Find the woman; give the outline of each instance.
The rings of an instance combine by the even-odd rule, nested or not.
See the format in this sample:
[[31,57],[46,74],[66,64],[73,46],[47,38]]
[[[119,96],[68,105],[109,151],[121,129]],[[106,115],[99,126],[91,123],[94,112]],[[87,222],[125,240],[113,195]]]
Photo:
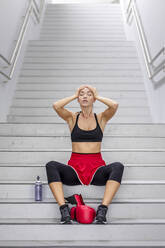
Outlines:
[[[69,224],[73,223],[70,216],[70,210],[67,203],[65,202],[62,184],[63,183],[67,185],[87,185],[91,184],[101,186],[106,185],[103,199],[96,212],[96,217],[94,223],[99,224],[107,224],[106,215],[108,208],[108,206],[120,186],[124,168],[123,164],[119,162],[116,162],[106,165],[104,160],[102,159],[101,150],[101,143],[105,126],[108,121],[115,113],[118,107],[118,103],[107,98],[99,96],[95,88],[90,85],[81,85],[73,96],[65,98],[54,103],[53,107],[59,116],[65,120],[69,126],[71,132],[72,146],[72,153],[67,165],[56,161],[51,161],[46,164],[46,169],[49,186],[59,206],[62,217],[60,223],[65,224]],[[77,98],[82,111],[74,113],[68,110],[63,106]],[[93,111],[93,103],[98,100],[109,106],[106,110],[96,115]]]

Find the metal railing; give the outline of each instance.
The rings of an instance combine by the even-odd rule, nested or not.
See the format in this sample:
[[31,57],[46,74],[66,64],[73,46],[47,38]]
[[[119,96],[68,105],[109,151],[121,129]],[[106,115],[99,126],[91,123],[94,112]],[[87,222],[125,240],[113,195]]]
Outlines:
[[3,76],[9,80],[11,80],[13,75],[18,57],[19,54],[23,43],[23,39],[27,29],[28,24],[30,17],[31,14],[33,13],[38,23],[40,22],[42,12],[44,7],[45,1],[46,0],[40,0],[40,6],[38,6],[35,0],[30,0],[28,7],[26,11],[25,17],[19,33],[17,41],[14,49],[10,59],[5,58],[2,54],[0,54],[0,58],[7,64],[7,66],[3,66],[4,69],[11,67],[10,72],[9,74],[5,73],[6,72],[0,71],[0,72]]
[[126,10],[126,19],[127,23],[129,23],[129,19],[131,15],[132,14],[134,18],[138,33],[140,42],[141,44],[144,57],[145,64],[146,66],[149,79],[153,79],[160,71],[164,71],[165,67],[165,59],[162,60],[159,64],[155,66],[154,63],[162,54],[165,55],[165,45],[162,49],[161,47],[160,51],[152,58],[149,50],[147,41],[143,27],[141,20],[136,4],[136,0],[130,0],[128,6]]

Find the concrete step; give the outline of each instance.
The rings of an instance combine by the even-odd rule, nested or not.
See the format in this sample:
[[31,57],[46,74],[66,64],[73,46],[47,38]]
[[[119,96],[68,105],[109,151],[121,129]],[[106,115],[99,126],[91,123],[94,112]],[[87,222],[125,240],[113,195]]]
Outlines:
[[54,37],[58,36],[58,37],[62,35],[65,36],[77,36],[82,35],[97,36],[99,33],[99,36],[111,36],[124,37],[125,35],[124,30],[120,30],[114,29],[115,30],[103,29],[99,29],[101,30],[95,29],[80,29],[80,28],[77,30],[73,28],[74,29],[65,29],[59,30],[55,29],[51,30],[43,30],[43,28],[40,32],[40,35],[44,36],[48,35],[49,36],[54,36]]
[[88,26],[89,23],[89,26],[93,25],[97,25],[97,26],[101,25],[105,27],[105,26],[109,25],[109,27],[122,27],[123,29],[123,23],[121,18],[115,19],[99,18],[90,18],[86,17],[85,19],[79,18],[73,18],[75,19],[68,18],[66,19],[54,16],[53,18],[49,18],[43,19],[42,26],[42,27],[47,26],[52,27],[50,26],[59,25],[63,25],[76,26],[80,26],[80,27],[84,25]]
[[[29,123],[28,125],[25,123],[0,123],[0,135],[1,137],[10,136],[10,137],[14,136],[32,137],[30,136],[37,137],[48,137],[52,137],[56,136],[59,137],[64,136],[62,137],[67,137],[70,135],[67,123],[56,123],[50,124],[42,123],[36,124],[38,123]],[[116,124],[108,122],[105,128],[104,132],[104,136],[111,137],[138,137],[151,138],[155,137],[164,138],[165,136],[165,124],[161,123],[155,124],[157,123],[150,123],[146,124],[138,123],[140,124],[122,123]]]
[[[94,47],[88,46],[74,46],[76,47],[69,45],[71,46],[59,46],[55,45],[45,46],[37,46],[29,45],[26,51],[29,52],[37,52],[35,51],[43,52],[64,51],[68,52],[69,51],[77,51],[81,52],[83,51],[94,52],[94,51],[99,53],[102,52],[115,52],[117,53],[123,51],[129,53],[137,54],[135,53],[137,53],[134,47],[133,46],[129,47],[125,46],[121,47],[117,46],[111,46],[107,47],[95,46]],[[110,66],[107,64],[105,64],[105,66]]]
[[[36,177],[36,175],[40,175],[41,179],[45,181],[47,180],[46,171],[46,170],[45,166],[38,166],[34,167],[30,166],[14,166],[0,165],[0,177],[1,183],[9,181],[17,181],[19,182],[20,180],[25,182],[30,181],[35,181]],[[130,166],[124,165],[124,171],[122,179],[123,180],[127,181],[128,180],[132,180],[139,181],[143,180],[147,182],[148,180],[148,182],[153,180],[163,182],[165,178],[165,163],[160,166],[156,165],[158,164],[154,164],[151,166]],[[11,147],[6,151],[12,151]],[[37,150],[36,148],[35,151]]]
[[76,18],[84,20],[82,19],[85,18],[89,18],[89,20],[94,19],[100,20],[98,19],[100,18],[106,20],[113,20],[122,19],[122,13],[120,12],[116,13],[112,13],[108,12],[107,13],[101,12],[96,13],[86,12],[75,11],[75,12],[66,11],[60,12],[56,11],[56,13],[46,13],[45,11],[45,14],[43,18],[45,20],[57,18],[62,18],[66,20],[68,19],[66,18],[70,18],[72,19]]
[[99,2],[95,3],[85,2],[82,4],[76,3],[76,4],[72,2],[63,4],[62,2],[60,5],[60,3],[53,5],[55,4],[52,4],[48,3],[46,7],[46,10],[57,10],[55,9],[64,10],[69,10],[86,9],[91,10],[91,11],[99,8],[101,10],[105,10],[109,9],[110,11],[110,9],[115,10],[120,9],[120,5],[116,3],[111,4],[110,2],[106,3],[105,1],[103,2],[102,0],[101,5]]
[[110,15],[112,17],[121,16],[122,14],[121,10],[119,9],[106,9],[102,10],[98,8],[97,9],[91,8],[93,9],[82,9],[84,8],[79,9],[75,8],[77,9],[72,9],[68,10],[64,9],[57,9],[49,10],[47,9],[46,8],[44,17],[54,16],[54,15],[58,16],[69,15],[75,16],[73,15],[88,15],[92,16],[97,15],[97,16],[101,15],[108,16]]
[[109,65],[103,64],[100,65],[96,63],[97,64],[88,63],[90,64],[80,63],[74,64],[69,63],[64,64],[56,63],[58,64],[48,63],[43,64],[33,63],[24,63],[23,67],[21,68],[24,70],[35,69],[48,69],[48,70],[52,69],[56,70],[57,69],[61,70],[62,69],[67,70],[65,69],[84,70],[115,70],[119,71],[124,70],[128,70],[128,68],[131,70],[135,71],[135,70],[139,71],[140,69],[140,65],[136,64],[128,65],[130,64],[122,64],[122,63],[118,65],[116,64]]
[[49,31],[60,30],[80,30],[109,30],[116,31],[114,30],[123,31],[124,29],[124,27],[123,26],[118,24],[118,25],[114,23],[113,25],[110,25],[110,23],[104,22],[105,23],[101,22],[100,23],[98,22],[92,23],[92,22],[88,24],[83,22],[79,23],[75,22],[77,23],[62,22],[62,21],[60,22],[56,22],[53,24],[44,22],[41,28],[41,30]]
[[112,15],[117,14],[121,14],[121,10],[120,5],[118,6],[114,6],[112,7],[107,5],[103,6],[101,5],[97,5],[93,4],[93,6],[83,6],[81,5],[79,6],[75,6],[69,7],[69,5],[66,9],[65,5],[63,8],[60,8],[56,5],[53,9],[53,5],[52,7],[47,7],[45,10],[45,15],[48,14],[65,13],[70,13],[74,14],[79,13],[88,14],[86,13],[97,14],[108,14],[110,13]]
[[[71,152],[71,149],[67,149],[63,148],[64,149],[41,149],[36,151],[32,150],[24,150],[20,151],[16,149],[11,152],[12,151],[0,151],[1,157],[1,163],[20,163],[23,165],[22,166],[27,163],[31,164],[36,163],[40,163],[44,165],[49,161],[54,160],[58,161],[62,163],[69,160]],[[163,149],[108,149],[102,149],[102,153],[104,160],[106,164],[111,163],[117,161],[121,161],[124,165],[125,163],[134,164],[150,163],[153,164],[157,163],[160,164],[165,163],[165,150]]]
[[[162,180],[161,181],[146,181],[142,180],[136,181],[126,180],[122,180],[122,183],[115,195],[112,202],[129,203],[144,203],[148,204],[155,203],[160,203],[164,202],[164,198],[165,184]],[[11,202],[15,203],[20,202],[27,202],[34,201],[34,185],[36,178],[32,181],[2,181],[0,184],[0,202],[4,203]],[[97,202],[99,204],[104,194],[105,186],[99,186],[92,185],[86,186],[82,185],[70,186],[63,184],[64,195],[69,196],[75,194],[75,193],[82,194],[85,202],[89,203],[93,201]],[[56,202],[48,184],[48,183],[41,178],[41,180],[43,183],[43,200],[45,203],[50,202],[54,203]],[[23,165],[18,163],[16,164],[12,163],[11,166],[21,166]],[[41,164],[37,165],[33,163],[31,165],[34,169],[36,166],[41,166]],[[31,166],[24,163],[23,166]],[[135,166],[142,166],[138,164]],[[150,164],[147,165],[150,166]]]
[[[57,122],[60,123],[64,121],[59,120],[59,116],[57,119],[56,116],[36,116],[14,115],[7,115],[7,122],[12,123],[53,123]],[[111,123],[151,123],[152,121],[151,116],[126,116],[128,117],[123,116],[119,115],[121,116],[115,116],[111,119]]]
[[[53,52],[45,51],[32,51],[34,52],[29,51],[29,52],[27,51],[25,56],[28,57],[48,57],[52,58],[61,57],[66,57],[64,58],[71,57],[71,58],[78,57],[79,59],[82,58],[82,59],[85,57],[89,58],[92,57],[96,58],[96,59],[105,57],[106,59],[111,58],[115,59],[120,58],[120,57],[124,59],[132,58],[137,58],[137,54],[135,53],[129,53],[129,55],[127,51],[121,51],[117,52],[113,51],[108,53],[107,52],[83,51],[85,52],[77,51],[59,51]],[[79,61],[81,61],[80,59]],[[87,75],[88,77],[88,74]]]
[[57,241],[53,240],[42,241],[34,240],[22,240],[24,241],[18,240],[9,240],[5,241],[0,241],[0,247],[38,247],[38,243],[40,246],[41,247],[51,247],[72,247],[76,248],[83,247],[88,247],[88,248],[93,246],[98,247],[104,248],[109,247],[113,247],[111,248],[118,247],[133,247],[137,248],[142,247],[152,247],[150,248],[156,247],[156,248],[160,247],[164,247],[164,241],[136,241],[115,241],[109,240],[111,241],[106,240],[102,241],[89,241],[91,240],[83,241],[79,241],[61,240]]
[[[18,107],[22,106],[23,107],[50,107],[54,101],[54,99],[24,99],[14,98],[12,102],[12,106],[14,107],[18,106]],[[148,102],[146,98],[135,98],[137,99],[132,98],[124,99],[119,99],[117,98],[115,99],[121,106],[125,107],[129,107],[130,106],[135,107],[139,106],[140,107],[144,106],[148,106]],[[99,106],[100,104],[101,103],[95,102],[95,106]],[[70,103],[66,106],[73,106],[73,103]],[[74,106],[78,104],[78,102],[76,102],[75,101]],[[26,86],[26,84],[23,85]],[[58,100],[57,97],[56,100]],[[116,86],[115,88],[117,88]]]
[[115,70],[111,69],[107,70],[96,70],[92,69],[88,70],[82,70],[76,69],[78,70],[68,69],[69,70],[61,69],[54,70],[52,69],[39,69],[41,70],[33,69],[26,69],[22,70],[21,71],[21,76],[28,76],[33,77],[33,76],[54,77],[61,77],[59,76],[65,77],[84,76],[86,75],[90,77],[92,76],[99,77],[107,77],[118,76],[122,77],[127,76],[133,77],[133,78],[137,76],[142,78],[142,74],[140,70]]
[[[52,106],[51,106],[47,108],[42,108],[32,107],[34,108],[29,107],[23,108],[25,107],[12,107],[11,105],[10,109],[10,113],[8,114],[14,115],[33,116],[39,116],[43,115],[48,116],[52,116],[58,118],[60,118],[55,111]],[[117,111],[115,114],[115,116],[150,116],[150,111],[148,107],[147,106],[143,107],[125,107],[119,106]],[[75,106],[73,107],[67,107],[67,109],[73,112],[75,112],[79,111],[80,106]],[[101,106],[96,109],[100,112],[103,112],[106,108],[102,106]],[[113,115],[112,119],[114,117]]]
[[[50,58],[45,56],[41,57],[30,55],[32,56],[27,56],[27,54],[25,58],[24,56],[24,61],[23,65],[25,65],[31,63],[32,65],[36,63],[42,65],[42,64],[46,65],[47,63],[52,64],[75,64],[94,64],[92,63],[99,64],[99,65],[101,69],[102,64],[109,64],[110,67],[113,68],[118,66],[119,69],[121,69],[120,67],[124,68],[128,66],[129,67],[132,69],[132,68],[136,68],[139,66],[138,62],[137,57],[132,58],[130,57],[123,57],[119,58],[111,57],[107,58],[101,57],[81,57],[81,58],[70,56],[72,57],[54,57]],[[128,78],[128,80],[133,80],[129,78]],[[104,78],[101,80],[105,80]]]
[[[25,91],[25,90],[38,91],[47,91],[56,90],[57,88],[60,84],[55,83],[53,84],[42,84],[30,83],[24,84],[20,83],[16,85],[16,90],[20,90]],[[141,83],[137,84],[129,84],[124,83],[122,84],[118,84],[114,83],[113,85],[112,83],[108,85],[107,90],[112,90],[116,91],[119,90],[123,91],[130,90],[134,91],[145,90],[144,86],[145,85]],[[102,87],[106,88],[107,85],[106,84],[102,84]],[[68,84],[63,84],[63,86],[64,88],[68,86]],[[75,85],[73,84],[70,85],[73,89]],[[95,104],[96,106],[98,103],[98,101],[96,101]]]
[[70,36],[86,35],[97,36],[99,34],[101,36],[105,36],[103,35],[110,36],[119,36],[124,37],[125,33],[124,34],[124,30],[120,30],[114,29],[113,30],[107,29],[102,29],[101,27],[100,31],[98,28],[94,29],[80,29],[80,28],[76,30],[75,28],[69,29],[64,29],[58,30],[54,28],[53,30],[41,29],[40,34],[40,35],[45,36],[45,35],[52,36],[61,36],[59,35]]
[[[93,82],[92,85],[101,91],[99,93],[105,94],[105,96],[106,96],[108,88],[111,83],[133,83],[131,84],[138,83],[143,83],[143,77],[126,77],[128,76],[122,77],[115,76],[113,77],[82,77],[84,76],[78,77],[55,77],[57,76],[51,77],[47,77],[47,78],[36,76],[29,77],[25,76],[20,76],[18,80],[19,84],[20,82],[23,83],[45,83],[60,83],[60,85],[64,83],[71,84],[75,84],[74,87],[75,91],[83,82],[83,84],[91,82]],[[61,95],[64,96],[70,93],[71,94],[73,93],[68,86],[66,90],[64,92],[63,89],[60,92],[58,89],[58,95],[61,96]],[[106,86],[107,90],[101,87],[102,83],[106,83]],[[109,96],[109,91],[108,94]]]
[[91,34],[93,35],[88,34],[84,35],[85,34],[79,35],[74,35],[74,36],[70,34],[66,35],[64,34],[62,35],[42,35],[41,34],[40,39],[45,40],[59,40],[64,39],[68,41],[70,40],[70,41],[74,39],[76,41],[80,40],[85,41],[93,41],[98,40],[102,41],[105,40],[110,41],[114,40],[114,41],[118,39],[121,41],[127,40],[126,39],[126,37],[122,35],[106,35],[108,34],[102,35],[95,35]]
[[[1,137],[0,144],[0,149],[9,151],[17,149],[18,150],[34,150],[34,151],[42,149],[48,150],[51,149],[56,149],[69,148],[71,144],[70,135],[70,130],[68,130],[68,135],[66,136],[60,135],[52,137],[21,137],[13,136]],[[108,135],[104,135],[104,141],[102,144],[102,148],[105,149],[125,149],[123,148],[132,149],[165,149],[165,137],[126,137],[121,136],[115,137]]]
[[[31,220],[34,218],[33,223],[36,223],[34,219],[47,223],[48,219],[52,221],[55,225],[54,217],[59,221],[61,216],[58,204],[54,202],[48,203],[50,202],[38,202],[33,200],[32,202],[9,202],[0,204],[0,225],[4,224],[19,223],[25,223],[28,221],[32,224]],[[165,213],[164,209],[165,205],[164,201],[160,203],[126,203],[114,202],[109,205],[106,217],[109,224],[115,222],[115,223],[120,220],[129,219],[135,219],[145,223],[146,219],[150,222],[157,220],[157,223],[165,223]],[[85,203],[96,210],[101,201],[96,203],[90,202],[84,200]],[[70,209],[74,205],[69,204]],[[8,211],[5,210],[8,209]]]
[[37,46],[35,47],[44,46],[68,46],[66,47],[73,46],[71,47],[85,46],[93,48],[96,46],[97,47],[114,47],[118,47],[122,49],[122,47],[128,47],[126,48],[135,47],[135,43],[132,41],[126,41],[128,40],[122,41],[118,40],[114,41],[97,41],[99,40],[91,41],[76,41],[72,40],[68,41],[62,40],[61,41],[57,40],[51,41],[53,40],[48,41],[50,40],[44,41],[46,40],[29,40],[27,49],[31,46]]
[[56,24],[54,27],[53,25],[51,26],[45,25],[47,26],[42,26],[42,28],[40,30],[41,33],[46,33],[46,32],[54,34],[60,32],[70,32],[83,33],[87,32],[86,33],[90,32],[95,33],[113,33],[119,33],[123,34],[124,32],[124,26],[120,25],[116,26],[110,25],[106,24],[108,25],[99,24],[101,25],[92,25],[92,22],[88,27],[87,23],[86,25],[82,24],[75,26],[72,24],[67,23],[67,25],[62,25]]
[[[65,241],[72,243],[77,242],[77,244],[80,239],[82,245],[84,240],[86,243],[90,244],[94,241],[98,240],[98,233],[100,233],[99,240],[98,244],[103,244],[105,240],[112,241],[131,241],[140,240],[138,241],[147,240],[151,240],[156,242],[165,241],[164,235],[165,229],[165,220],[163,219],[154,220],[146,219],[139,220],[135,219],[111,220],[111,223],[104,226],[102,225],[90,224],[84,224],[76,223],[72,225],[65,225],[59,224],[58,220],[53,219],[44,221],[42,220],[32,219],[30,224],[28,220],[22,220],[22,223],[7,223],[0,226],[0,231],[1,235],[0,238],[4,243],[4,240],[20,240],[24,241],[25,240],[29,241],[34,240],[39,242],[48,240],[51,241],[58,241],[61,245]],[[14,220],[18,222],[18,220]]]
[[47,63],[43,64],[33,63],[24,63],[23,67],[22,68],[23,70],[36,69],[55,69],[53,70],[59,69],[59,70],[63,69],[66,70],[64,69],[85,70],[118,70],[116,71],[124,70],[128,70],[128,68],[133,71],[138,70],[138,71],[141,69],[139,64],[131,64],[133,65],[125,64],[125,65],[121,63],[122,64],[114,64],[110,65],[104,64],[98,65],[100,64],[85,64],[81,63],[73,64],[69,63],[64,64],[56,63],[58,64]]
[[58,14],[89,14],[93,15],[95,14],[102,15],[100,14],[111,15],[121,15],[122,13],[120,7],[120,6],[117,8],[110,8],[107,6],[103,8],[100,8],[100,6],[94,6],[91,8],[86,7],[84,8],[72,8],[68,9],[64,8],[58,9],[60,8],[46,8],[44,13],[45,15],[43,16]]

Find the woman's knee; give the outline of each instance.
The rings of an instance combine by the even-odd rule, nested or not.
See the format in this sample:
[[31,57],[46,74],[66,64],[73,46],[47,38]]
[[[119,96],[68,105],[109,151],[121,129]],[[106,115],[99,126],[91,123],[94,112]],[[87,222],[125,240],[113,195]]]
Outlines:
[[118,162],[116,162],[109,164],[109,165],[111,169],[110,175],[109,176],[109,180],[115,180],[119,182],[120,184],[121,182],[124,169],[124,165],[122,163]]
[[48,161],[50,162],[46,163],[45,167],[46,165],[46,168],[52,167],[53,165],[53,167],[58,166],[58,162],[56,161]]
[[110,165],[110,166],[119,171],[122,171],[123,173],[124,169],[124,165],[120,162],[115,162],[111,164]]

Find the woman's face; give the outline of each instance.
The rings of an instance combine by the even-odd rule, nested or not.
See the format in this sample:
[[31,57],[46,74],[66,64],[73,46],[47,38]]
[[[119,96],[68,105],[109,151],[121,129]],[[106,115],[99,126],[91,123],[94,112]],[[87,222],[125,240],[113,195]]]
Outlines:
[[79,105],[85,106],[89,106],[93,104],[94,101],[95,103],[95,101],[93,93],[89,88],[85,87],[86,88],[81,89],[79,93],[78,102],[81,104]]

